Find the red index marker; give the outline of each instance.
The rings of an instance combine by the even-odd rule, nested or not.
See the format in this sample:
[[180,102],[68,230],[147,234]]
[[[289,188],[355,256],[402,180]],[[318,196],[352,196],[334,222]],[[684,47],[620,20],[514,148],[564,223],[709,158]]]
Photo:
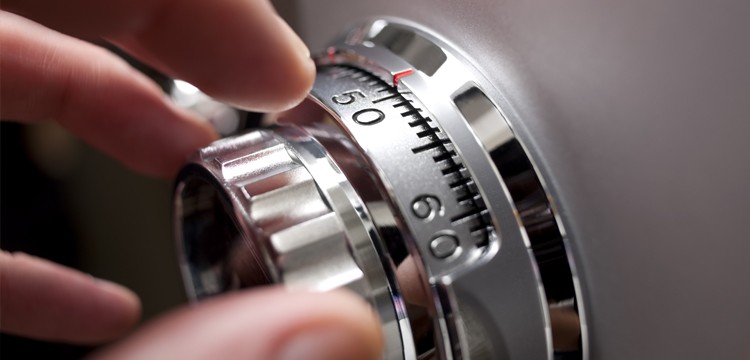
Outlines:
[[397,87],[399,83],[399,80],[404,77],[410,75],[414,73],[414,69],[409,69],[393,74],[393,87]]
[[337,52],[336,48],[332,47],[328,47],[326,50],[328,61],[332,62],[335,60],[336,56],[336,52]]

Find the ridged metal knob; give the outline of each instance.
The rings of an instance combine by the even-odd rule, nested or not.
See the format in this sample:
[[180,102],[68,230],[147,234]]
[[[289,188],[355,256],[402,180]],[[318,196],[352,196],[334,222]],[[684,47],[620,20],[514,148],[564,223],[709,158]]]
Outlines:
[[230,290],[268,283],[284,283],[287,287],[320,290],[348,287],[370,301],[382,320],[386,341],[386,359],[502,359],[551,358],[555,350],[573,351],[583,357],[586,346],[554,347],[562,339],[580,339],[585,346],[587,336],[572,258],[567,252],[565,232],[546,184],[502,108],[503,98],[464,54],[426,30],[388,20],[374,20],[354,29],[317,59],[317,77],[307,100],[289,111],[270,115],[263,122],[274,127],[215,143],[200,152],[178,177],[175,219],[187,287],[196,299]]
[[391,337],[388,351],[401,353],[402,344],[396,309],[392,299],[396,294],[381,263],[376,244],[377,234],[364,204],[323,146],[299,129],[288,128],[252,132],[238,137],[220,141],[200,151],[192,166],[187,166],[180,175],[183,179],[178,190],[182,223],[177,228],[180,237],[188,239],[182,246],[186,259],[183,269],[191,297],[196,300],[231,290],[278,282],[289,289],[324,291],[346,287],[367,299],[377,308],[387,337]]

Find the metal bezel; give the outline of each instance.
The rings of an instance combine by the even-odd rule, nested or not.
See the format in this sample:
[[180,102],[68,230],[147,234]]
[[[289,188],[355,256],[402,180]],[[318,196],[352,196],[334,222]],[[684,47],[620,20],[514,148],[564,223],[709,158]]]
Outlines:
[[[566,292],[573,295],[575,309],[578,313],[581,338],[581,356],[587,359],[587,333],[580,286],[573,260],[566,249],[569,240],[547,185],[521,140],[517,138],[504,112],[487,95],[486,89],[494,89],[489,81],[475,69],[468,65],[472,63],[467,56],[431,32],[399,19],[383,19],[379,18],[353,30],[319,57],[319,64],[347,64],[367,70],[397,88],[413,93],[445,131],[459,152],[469,171],[476,180],[481,193],[485,197],[496,228],[501,230],[500,240],[503,244],[494,256],[491,251],[471,268],[432,280],[435,286],[443,289],[434,293],[442,301],[453,302],[448,308],[460,309],[457,292],[468,298],[483,297],[470,279],[494,265],[481,262],[507,262],[509,257],[519,266],[528,266],[535,280],[539,312],[542,316],[540,325],[544,330],[548,358],[552,358],[552,333],[548,309],[547,292],[552,291],[552,283],[544,284],[535,256],[540,256],[534,236],[529,234],[530,219],[519,211],[519,207],[529,208],[528,204],[521,204],[522,199],[514,198],[505,183],[511,179],[499,170],[508,165],[497,154],[504,145],[521,150],[515,158],[529,165],[535,186],[544,196],[535,202],[538,208],[549,214],[548,225],[556,234],[554,242],[563,258],[557,259],[570,274]],[[425,71],[414,64],[418,54],[408,53],[411,63],[386,45],[372,42],[381,31],[390,27],[413,34],[420,42],[426,40],[446,54],[442,63]],[[456,98],[472,89],[478,90],[492,109],[493,124],[497,130],[488,136],[478,119],[472,119],[459,109]],[[447,333],[455,333],[460,339],[445,339],[448,344],[468,347],[467,335],[460,328],[453,331],[443,326]],[[501,215],[510,209],[515,221],[515,230],[510,230]],[[506,242],[513,237],[522,240],[524,250],[518,247],[509,250]],[[468,357],[469,351],[453,349],[453,354]],[[441,319],[451,318],[454,314],[442,313]],[[528,317],[523,320],[525,327],[534,320]],[[527,258],[527,265],[519,264],[520,258]],[[521,352],[505,349],[520,357]],[[498,182],[501,193],[494,191]],[[403,78],[398,75],[412,72]],[[518,233],[508,237],[509,231]],[[501,211],[494,207],[506,208]]]

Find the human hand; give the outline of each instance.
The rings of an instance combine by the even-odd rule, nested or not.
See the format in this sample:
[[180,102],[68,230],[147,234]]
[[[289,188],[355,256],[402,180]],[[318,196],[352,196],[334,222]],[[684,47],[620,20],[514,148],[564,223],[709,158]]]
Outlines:
[[[294,105],[309,91],[315,70],[304,45],[278,17],[267,2],[231,0],[168,2],[147,0],[102,2],[85,0],[62,2],[34,0],[3,0],[1,8],[24,16],[0,11],[0,118],[28,122],[52,120],[135,170],[152,175],[171,176],[189,153],[215,139],[215,133],[195,116],[171,104],[156,85],[109,52],[69,35],[87,38],[103,37],[168,75],[189,81],[217,99],[257,111],[282,110]],[[345,293],[314,294],[288,293],[280,289],[264,289],[224,297],[173,313],[133,335],[130,339],[96,355],[100,358],[261,359],[285,358],[358,359],[376,358],[382,342],[376,318],[362,301]],[[0,253],[0,328],[3,332],[49,340],[92,344],[116,339],[136,324],[140,307],[137,297],[126,289],[28,255]]]
[[[158,320],[121,342],[94,355],[94,359],[230,359],[331,360],[376,359],[382,346],[378,321],[368,305],[354,295],[344,292],[322,293],[292,293],[280,288],[265,288],[241,293],[235,293],[206,301],[198,305],[182,309]],[[28,255],[0,253],[0,310],[2,330],[16,334],[51,340],[79,343],[96,343],[113,339],[129,329],[137,320],[138,300],[131,292],[121,287]]]
[[[77,0],[62,2],[39,0],[9,0],[2,3],[1,7],[62,31],[85,38],[104,38],[165,73],[192,83],[219,100],[257,111],[283,110],[299,103],[312,85],[314,67],[306,47],[276,14],[268,2],[255,0],[185,1],[120,0],[106,1]],[[31,122],[53,119],[94,146],[118,159],[131,168],[151,175],[172,176],[189,153],[215,139],[213,131],[193,115],[169,103],[158,87],[146,77],[106,50],[4,11],[0,16],[0,62],[2,102],[0,118]]]

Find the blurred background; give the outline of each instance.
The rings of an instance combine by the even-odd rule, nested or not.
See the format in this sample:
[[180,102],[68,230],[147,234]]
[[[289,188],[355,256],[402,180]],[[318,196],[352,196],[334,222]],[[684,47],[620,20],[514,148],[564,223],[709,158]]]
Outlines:
[[[144,320],[184,302],[170,227],[170,199],[171,185],[170,181],[145,178],[133,173],[74,138],[55,124],[50,123],[28,126],[3,122],[0,126],[0,162],[2,169],[0,185],[0,236],[2,249],[8,251],[22,251],[73,267],[97,277],[108,279],[129,287],[141,297]],[[36,358],[51,355],[58,359],[79,358],[90,348],[40,342],[2,334],[0,338],[0,355],[3,359]]]

